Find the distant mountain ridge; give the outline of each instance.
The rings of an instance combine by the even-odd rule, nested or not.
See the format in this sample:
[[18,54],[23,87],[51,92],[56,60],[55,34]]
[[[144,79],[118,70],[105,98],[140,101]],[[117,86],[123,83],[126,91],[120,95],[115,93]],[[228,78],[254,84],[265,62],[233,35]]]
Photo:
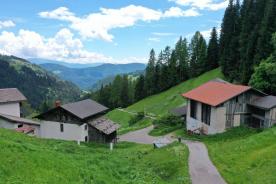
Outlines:
[[147,65],[139,63],[121,64],[104,64],[97,66],[93,67],[81,68],[70,68],[59,64],[47,63],[46,63],[39,65],[43,68],[54,73],[64,80],[67,80],[72,82],[77,85],[82,89],[89,89],[100,80],[119,74],[125,74],[138,71],[144,70],[146,66]]
[[18,88],[27,98],[29,103],[35,108],[39,108],[41,104],[45,102],[52,103],[56,100],[62,100],[63,103],[70,102],[74,101],[80,98],[81,92],[77,86],[70,82],[62,80],[52,73],[47,71],[41,67],[37,65],[33,64],[28,61],[14,56],[10,56],[0,55],[0,88]]
[[28,60],[32,63],[39,65],[49,63],[53,64],[57,64],[71,68],[82,68],[93,67],[98,66],[104,64],[102,63],[96,63],[86,64],[72,63],[60,61],[51,60],[38,58],[29,58]]

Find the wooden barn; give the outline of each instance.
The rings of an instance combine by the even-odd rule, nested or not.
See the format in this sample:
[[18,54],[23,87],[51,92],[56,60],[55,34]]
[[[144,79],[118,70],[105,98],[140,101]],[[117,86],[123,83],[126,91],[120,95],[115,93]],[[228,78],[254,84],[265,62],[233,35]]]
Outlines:
[[39,119],[44,120],[41,124],[41,137],[67,140],[88,141],[104,143],[116,142],[117,138],[117,130],[119,126],[110,120],[103,116],[108,112],[108,108],[92,100],[88,99],[68,104],[61,105],[60,103],[56,103],[56,107],[35,117]]

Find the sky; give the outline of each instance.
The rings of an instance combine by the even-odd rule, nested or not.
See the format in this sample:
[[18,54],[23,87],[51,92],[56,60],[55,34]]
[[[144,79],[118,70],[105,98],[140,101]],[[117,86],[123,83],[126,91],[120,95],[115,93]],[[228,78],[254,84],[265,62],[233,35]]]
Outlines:
[[0,4],[0,54],[13,55],[27,59],[30,58],[38,58],[84,64],[97,63],[130,63],[134,62],[145,63],[147,62],[150,49],[154,48],[157,53],[164,49],[167,45],[173,47],[180,36],[190,39],[196,31],[200,31],[208,41],[212,27],[220,28],[221,21],[223,17],[225,9],[228,4],[227,0],[129,0],[23,0],[10,0]]

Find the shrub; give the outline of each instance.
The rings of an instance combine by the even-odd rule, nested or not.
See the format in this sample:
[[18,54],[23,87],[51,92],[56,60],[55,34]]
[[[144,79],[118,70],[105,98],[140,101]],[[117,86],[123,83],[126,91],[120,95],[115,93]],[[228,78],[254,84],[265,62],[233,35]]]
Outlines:
[[157,120],[153,121],[153,124],[158,126],[159,125],[174,126],[180,125],[183,124],[183,120],[179,117],[172,115],[167,115],[165,116],[164,116]]
[[144,112],[138,112],[137,114],[130,119],[128,123],[129,123],[129,126],[131,126],[135,124],[143,119],[144,119],[145,115]]

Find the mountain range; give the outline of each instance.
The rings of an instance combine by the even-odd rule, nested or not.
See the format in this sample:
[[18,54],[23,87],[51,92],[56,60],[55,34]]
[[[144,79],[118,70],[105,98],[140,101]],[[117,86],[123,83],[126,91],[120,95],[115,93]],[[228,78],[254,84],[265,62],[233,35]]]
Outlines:
[[96,66],[92,67],[80,68],[74,68],[65,66],[61,64],[47,63],[42,63],[44,64],[40,64],[40,66],[48,71],[52,72],[61,78],[61,79],[70,81],[77,85],[79,88],[84,89],[89,89],[93,88],[93,85],[97,83],[97,82],[106,78],[109,78],[118,74],[124,74],[139,71],[143,71],[147,65],[139,63],[121,64],[103,64]]

